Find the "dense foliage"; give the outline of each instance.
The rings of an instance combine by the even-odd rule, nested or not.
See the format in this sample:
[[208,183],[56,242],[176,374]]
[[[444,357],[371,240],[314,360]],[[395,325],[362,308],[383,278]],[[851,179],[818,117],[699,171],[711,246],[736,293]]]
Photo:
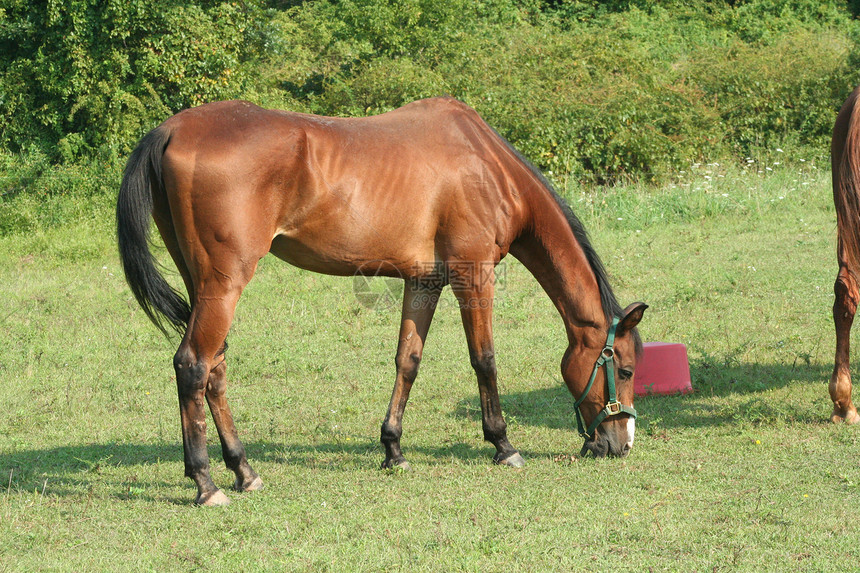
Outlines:
[[249,13],[229,4],[217,2],[162,2],[154,0],[48,0],[44,2],[12,1],[0,15],[0,142],[9,149],[45,148],[66,160],[96,151],[110,155],[125,153],[132,142],[155,123],[181,108],[211,100],[238,95],[242,80],[236,70],[245,45]]
[[418,98],[448,93],[465,100],[543,169],[583,181],[610,182],[623,178],[658,180],[694,161],[743,158],[781,148],[823,155],[837,108],[860,78],[857,59],[860,25],[852,18],[852,3],[833,0],[597,1],[559,0],[321,0],[314,2],[249,0],[244,2],[127,0],[7,0],[0,12],[0,147],[7,152],[38,153],[50,162],[123,158],[141,135],[175,111],[212,100],[241,96],[264,105],[332,115],[361,115],[383,112]]

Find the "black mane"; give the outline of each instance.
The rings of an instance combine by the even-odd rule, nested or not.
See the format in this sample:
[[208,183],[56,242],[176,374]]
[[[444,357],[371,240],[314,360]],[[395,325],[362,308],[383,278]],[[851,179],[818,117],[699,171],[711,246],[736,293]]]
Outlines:
[[553,198],[564,215],[576,239],[583,251],[597,281],[601,300],[601,304],[608,322],[612,321],[616,317],[620,317],[623,311],[615,296],[608,279],[607,273],[603,264],[591,243],[587,232],[582,223],[574,213],[569,205],[558,193],[553,186],[540,170],[526,158],[511,144],[497,132],[495,132],[511,151],[538,179]]
[[607,318],[610,323],[613,318],[622,316],[623,310],[617,300],[610,284],[605,267],[591,243],[587,232],[582,223],[574,213],[568,203],[560,196],[546,179],[539,172],[536,168],[530,165],[544,184],[562,211],[577,241],[583,250],[597,281],[601,298],[601,303]]

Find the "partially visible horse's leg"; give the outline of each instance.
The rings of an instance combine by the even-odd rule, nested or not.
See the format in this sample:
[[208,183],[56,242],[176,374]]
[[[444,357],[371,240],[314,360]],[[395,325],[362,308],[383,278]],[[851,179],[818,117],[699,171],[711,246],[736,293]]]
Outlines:
[[495,445],[497,452],[494,457],[494,463],[518,467],[524,466],[524,460],[515,448],[509,443],[506,432],[506,423],[503,417],[497,386],[497,376],[492,329],[492,315],[494,288],[492,277],[482,283],[472,277],[462,277],[465,285],[458,285],[452,279],[452,288],[458,300],[468,345],[471,363],[477,376],[482,412],[482,424],[484,439]]
[[239,491],[253,491],[263,488],[263,482],[247,461],[245,450],[243,445],[239,438],[225,394],[226,386],[226,363],[222,354],[215,360],[221,359],[210,373],[206,390],[206,397],[221,443],[223,456],[227,468],[233,471],[236,477],[233,488]]
[[[174,363],[180,407],[185,467],[185,475],[196,482],[198,490],[196,503],[202,505],[226,505],[230,500],[215,485],[210,476],[206,438],[205,397],[213,371],[221,366],[216,363],[222,359],[219,355],[227,335],[241,289],[221,289],[205,288],[200,290],[194,303],[188,330],[174,357]],[[215,372],[216,386],[220,374]]]
[[385,449],[386,456],[381,468],[396,468],[409,469],[409,465],[402,453],[400,443],[402,432],[402,418],[412,386],[417,375],[425,341],[441,291],[439,287],[424,288],[407,278],[405,282],[402,315],[396,359],[396,380],[387,414],[381,428],[381,441]]
[[834,423],[844,421],[849,424],[860,423],[860,417],[851,399],[852,386],[850,374],[850,360],[849,353],[851,328],[860,297],[856,280],[844,265],[840,264],[839,272],[834,285],[835,299],[833,307],[833,316],[836,335],[836,343],[835,364],[829,387],[830,396],[834,404],[834,408],[831,419]]
[[[262,481],[248,463],[243,445],[239,439],[225,393],[226,381],[225,343],[221,347],[213,360],[215,365],[209,372],[205,387],[205,394],[219,437],[226,466],[236,474],[234,488],[238,491],[253,491],[263,487]],[[196,298],[196,289],[191,277],[191,273],[179,246],[175,226],[169,214],[169,208],[165,197],[155,194],[153,216],[168,251],[175,263],[186,285],[187,290],[192,300]],[[228,504],[228,498],[222,493],[219,495],[215,494],[208,505]],[[228,330],[235,306],[235,300],[232,308],[225,308],[230,318],[227,324]],[[209,490],[211,481],[202,477],[205,489]],[[246,284],[250,278],[247,273],[239,273]],[[193,388],[200,382],[183,382]],[[183,417],[183,437],[185,445],[185,422]],[[188,456],[186,452],[186,475],[188,475]],[[237,284],[231,287],[240,291],[242,287]],[[177,368],[177,385],[181,377]],[[182,408],[182,390],[180,390],[180,403]],[[203,428],[205,444],[205,413]],[[195,478],[199,490],[201,483]],[[238,293],[226,297],[234,296],[238,300]],[[208,456],[205,464],[208,468]],[[197,503],[201,503],[199,494]],[[189,377],[184,372],[182,377]]]

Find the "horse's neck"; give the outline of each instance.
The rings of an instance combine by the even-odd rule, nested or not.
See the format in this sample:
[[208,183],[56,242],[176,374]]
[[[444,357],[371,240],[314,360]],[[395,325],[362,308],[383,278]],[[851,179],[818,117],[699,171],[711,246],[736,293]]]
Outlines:
[[590,338],[602,330],[605,334],[606,322],[597,279],[563,212],[549,192],[537,188],[531,193],[530,216],[519,237],[511,247],[511,253],[534,275],[556,307],[563,320],[571,343],[587,342],[583,338]]

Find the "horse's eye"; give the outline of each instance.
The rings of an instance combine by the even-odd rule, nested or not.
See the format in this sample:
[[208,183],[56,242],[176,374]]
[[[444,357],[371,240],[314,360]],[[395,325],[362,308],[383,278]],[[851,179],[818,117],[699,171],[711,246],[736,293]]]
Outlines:
[[631,379],[634,373],[629,370],[623,369],[619,369],[619,375],[622,379],[627,380]]

